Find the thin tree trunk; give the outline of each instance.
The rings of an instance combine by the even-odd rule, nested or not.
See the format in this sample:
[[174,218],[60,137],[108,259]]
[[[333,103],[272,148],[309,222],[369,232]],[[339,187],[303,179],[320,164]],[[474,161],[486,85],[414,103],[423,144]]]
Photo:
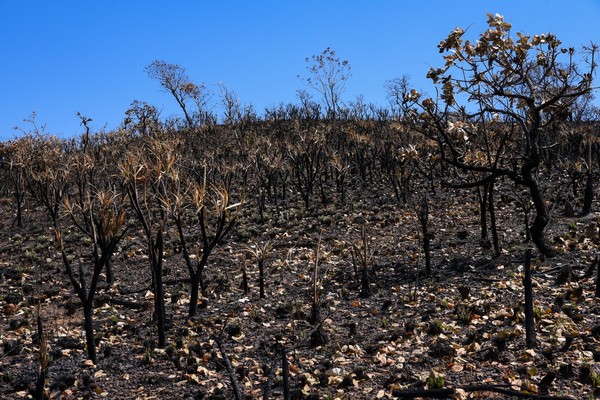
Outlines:
[[362,269],[361,280],[361,284],[360,297],[363,298],[367,298],[371,296],[370,281],[369,277],[368,266],[365,264],[363,264]]
[[115,280],[112,264],[110,258],[110,256],[107,260],[105,268],[106,268],[106,283],[111,287]]
[[496,221],[495,211],[494,196],[494,180],[489,182],[488,194],[489,204],[488,208],[489,210],[491,230],[492,232],[492,238],[494,250],[496,256],[500,256],[501,252],[500,249],[499,240]]
[[591,211],[594,195],[593,178],[591,170],[587,174],[586,185],[584,193],[584,198],[582,212],[582,216],[588,215]]
[[546,237],[545,233],[545,229],[549,221],[549,214],[548,209],[542,197],[540,189],[535,181],[531,181],[529,187],[536,214],[533,223],[530,228],[531,238],[535,245],[542,255],[550,257],[555,256],[555,251]]
[[526,342],[527,348],[534,348],[536,345],[536,337],[534,316],[533,303],[533,296],[531,262],[531,250],[527,249],[525,254],[524,277],[525,305],[525,320]]
[[190,289],[190,302],[188,312],[188,317],[195,317],[197,312],[197,308],[199,295],[199,283],[198,274],[194,274],[191,278]]
[[17,211],[16,219],[16,223],[17,227],[21,228],[22,226],[22,217],[23,199],[24,197],[20,192],[16,194],[16,204],[17,208],[16,213]]
[[290,400],[291,398],[290,378],[289,373],[289,363],[287,358],[287,354],[284,346],[283,345],[281,350],[282,364],[282,374],[283,384],[284,396],[284,400]]
[[483,184],[483,188],[480,186],[477,187],[477,191],[480,208],[480,218],[481,238],[482,242],[487,241],[488,237],[487,220],[487,213],[488,195],[487,197],[489,183]]
[[93,304],[91,299],[84,302],[82,302],[84,315],[84,328],[85,332],[88,357],[95,365],[97,360],[95,340],[94,336],[93,315]]
[[[36,384],[34,392],[34,400],[44,400],[48,363],[48,353],[47,342],[44,331],[42,319],[39,314],[37,320],[37,329],[39,348],[39,357],[40,367]],[[40,310],[40,306],[38,302],[38,315]]]
[[430,235],[428,229],[428,223],[429,213],[428,202],[425,196],[422,201],[420,209],[418,212],[418,216],[421,224],[423,239],[423,249],[425,258],[426,274],[428,278],[431,276],[432,270],[431,266],[430,243]]
[[155,314],[157,319],[158,339],[158,347],[163,348],[166,343],[166,326],[164,290],[163,279],[163,267],[162,263],[163,253],[163,248],[164,244],[163,239],[162,226],[158,232],[156,241],[151,252],[152,258],[152,272],[154,284],[155,308]]
[[540,156],[537,141],[537,129],[540,123],[534,123],[534,126],[531,128],[529,140],[531,144],[528,150],[527,158],[521,169],[523,179],[523,183],[529,190],[536,214],[532,225],[530,228],[531,238],[537,248],[543,256],[551,257],[555,255],[555,251],[549,242],[545,235],[545,229],[550,219],[548,209],[544,200],[540,189],[538,183],[534,177],[532,172],[540,165]]

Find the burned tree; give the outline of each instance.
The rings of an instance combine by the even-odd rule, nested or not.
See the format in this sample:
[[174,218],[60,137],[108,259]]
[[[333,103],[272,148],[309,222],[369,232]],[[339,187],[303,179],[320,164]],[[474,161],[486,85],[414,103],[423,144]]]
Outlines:
[[[511,35],[511,25],[501,16],[488,14],[488,29],[481,34],[475,43],[462,39],[466,32],[458,27],[438,45],[440,53],[444,53],[445,66],[438,68],[432,68],[427,75],[438,87],[439,98],[420,99],[419,93],[411,92],[409,100],[416,107],[407,107],[405,114],[410,116],[415,128],[436,143],[439,160],[454,170],[460,181],[454,183],[454,187],[473,187],[483,185],[499,177],[505,177],[528,189],[535,211],[535,216],[531,228],[532,239],[541,254],[550,256],[555,253],[544,232],[551,216],[543,192],[544,183],[539,172],[542,167],[542,153],[552,151],[552,130],[548,128],[558,118],[579,98],[592,91],[592,78],[596,68],[597,46],[586,47],[579,53],[573,48],[564,48],[559,40],[552,33],[530,36],[518,32],[516,38]],[[474,172],[479,177],[473,180]]]

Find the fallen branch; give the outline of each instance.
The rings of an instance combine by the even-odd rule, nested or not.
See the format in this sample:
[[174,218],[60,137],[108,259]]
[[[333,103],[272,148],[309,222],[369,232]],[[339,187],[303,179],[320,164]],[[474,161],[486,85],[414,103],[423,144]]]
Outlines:
[[419,397],[434,399],[443,399],[455,395],[458,389],[468,392],[492,392],[520,398],[536,400],[575,400],[574,398],[567,396],[538,395],[527,393],[501,386],[489,385],[475,385],[456,388],[434,389],[416,389],[394,390],[392,391],[392,395],[401,399],[413,399]]
[[232,385],[235,400],[240,400],[244,399],[236,377],[235,372],[229,359],[229,357],[225,350],[220,336],[216,335],[212,335],[222,356]]
[[132,301],[123,300],[111,298],[108,302],[112,305],[117,305],[122,306],[126,308],[138,310],[144,310],[148,308],[149,308],[149,304],[145,303],[141,303]]

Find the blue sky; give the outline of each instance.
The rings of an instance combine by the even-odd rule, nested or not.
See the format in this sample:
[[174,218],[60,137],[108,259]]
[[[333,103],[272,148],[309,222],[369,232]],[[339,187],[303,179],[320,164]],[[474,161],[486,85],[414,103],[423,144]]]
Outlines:
[[349,102],[361,94],[367,102],[386,105],[384,85],[386,80],[408,74],[415,89],[432,91],[425,77],[429,67],[443,64],[436,46],[456,26],[468,28],[472,37],[485,30],[486,12],[503,14],[514,30],[532,34],[554,32],[565,45],[577,47],[592,41],[600,44],[600,0],[543,0],[397,1],[284,0],[270,1],[230,0],[196,1],[110,0],[96,1],[0,0],[0,139],[5,140],[18,135],[13,126],[28,127],[23,121],[35,110],[38,123],[45,123],[48,133],[66,137],[81,134],[83,130],[76,116],[77,111],[92,118],[92,129],[114,129],[122,122],[125,111],[133,100],[145,101],[159,108],[163,117],[179,114],[175,101],[145,74],[144,68],[156,59],[181,65],[194,82],[203,83],[214,93],[213,102],[218,103],[218,82],[236,92],[241,103],[252,103],[261,114],[266,106],[296,101],[296,90],[306,88],[298,76],[306,73],[305,58],[331,47],[339,57],[350,62],[353,71],[342,99]]

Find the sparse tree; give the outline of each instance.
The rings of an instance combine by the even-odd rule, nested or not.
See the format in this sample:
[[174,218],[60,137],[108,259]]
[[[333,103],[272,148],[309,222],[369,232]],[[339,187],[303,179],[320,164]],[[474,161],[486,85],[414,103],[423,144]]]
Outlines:
[[25,188],[26,176],[25,177],[27,162],[29,156],[28,151],[32,138],[25,137],[13,142],[9,142],[4,148],[2,160],[2,167],[5,169],[8,183],[11,187],[13,200],[16,214],[13,224],[19,227],[23,227],[23,217],[22,219],[24,201],[26,192]]
[[410,79],[408,75],[403,75],[403,76],[386,81],[384,86],[386,93],[387,99],[390,104],[393,116],[399,118],[403,109],[404,110],[409,99],[407,95],[410,91],[409,87],[410,85]]
[[[160,84],[167,92],[171,93],[182,110],[184,114],[188,127],[195,127],[198,122],[203,122],[203,117],[207,115],[206,111],[206,107],[209,97],[208,91],[204,85],[197,85],[190,80],[186,73],[184,68],[176,64],[170,64],[160,60],[156,60],[146,67],[146,71],[150,78],[158,80]],[[196,117],[189,107],[190,101],[197,107]]]
[[341,97],[345,90],[347,81],[351,76],[350,72],[351,68],[348,60],[341,60],[336,55],[335,51],[328,47],[319,55],[313,55],[305,59],[309,76],[303,79],[307,84],[310,87],[322,96],[322,100],[326,110],[327,117],[335,120],[338,116],[341,105]]
[[131,104],[129,109],[125,112],[126,116],[123,122],[123,127],[127,130],[142,136],[146,136],[151,135],[159,131],[160,127],[159,112],[156,107],[145,102],[134,100]]
[[234,124],[238,122],[242,119],[243,114],[239,99],[236,93],[232,90],[226,87],[223,83],[219,83],[219,87],[221,94],[221,101],[224,113],[224,118],[223,116],[224,123],[229,125]]

